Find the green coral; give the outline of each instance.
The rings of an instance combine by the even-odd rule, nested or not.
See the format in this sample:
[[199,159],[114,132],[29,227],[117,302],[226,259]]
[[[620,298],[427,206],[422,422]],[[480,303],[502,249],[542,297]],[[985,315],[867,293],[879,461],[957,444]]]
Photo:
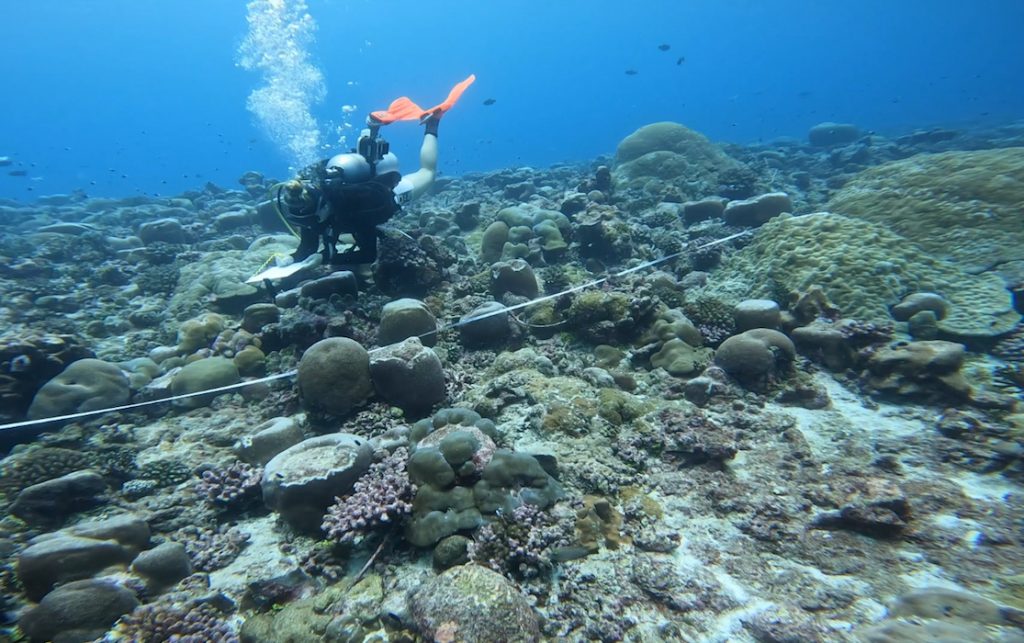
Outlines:
[[1004,149],[919,155],[862,171],[833,196],[828,206],[831,211],[877,223],[918,244],[934,257],[959,263],[965,271],[975,273],[1006,261],[1024,261],[1024,147]]
[[598,411],[601,417],[613,425],[618,426],[636,419],[644,415],[652,410],[652,403],[645,401],[641,398],[619,390],[610,388],[602,388],[598,395]]
[[412,503],[412,515],[405,528],[406,539],[415,546],[430,546],[455,532],[473,529],[484,523],[484,516],[500,511],[509,511],[524,503],[546,508],[562,494],[562,489],[534,456],[498,449],[490,437],[498,435],[495,425],[469,409],[444,409],[433,417],[416,423],[412,428],[409,435],[413,450],[408,462],[409,480],[418,488]]
[[568,313],[568,319],[573,326],[582,327],[604,321],[621,321],[625,317],[628,310],[629,302],[628,298],[620,293],[610,293],[598,290],[588,290],[578,295],[570,306]]
[[[804,292],[818,284],[846,317],[866,322],[891,322],[889,307],[900,302],[905,295],[915,292],[937,292],[949,302],[949,313],[937,323],[941,333],[955,339],[988,338],[1009,332],[1021,318],[1013,309],[1011,296],[998,276],[992,274],[972,275],[953,264],[936,259],[916,245],[877,224],[832,213],[818,213],[799,217],[783,215],[764,225],[749,245],[728,257],[714,279],[714,284],[727,284],[741,296],[771,298],[781,292]],[[687,308],[686,313],[699,324],[698,317]]]
[[651,357],[651,365],[655,368],[663,368],[670,374],[676,376],[687,376],[696,374],[704,370],[711,361],[714,352],[710,349],[695,347],[680,339],[671,339],[663,344],[662,348]]

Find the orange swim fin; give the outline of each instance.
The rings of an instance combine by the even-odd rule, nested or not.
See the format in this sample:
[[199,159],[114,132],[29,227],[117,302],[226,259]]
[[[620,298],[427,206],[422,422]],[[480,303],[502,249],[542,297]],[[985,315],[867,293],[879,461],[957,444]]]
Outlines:
[[372,118],[383,124],[388,124],[396,121],[405,120],[418,120],[424,112],[422,108],[407,97],[403,96],[393,101],[386,110],[375,111],[371,113]]
[[439,112],[442,114],[452,107],[459,99],[464,92],[477,78],[472,73],[469,77],[455,85],[449,93],[445,101],[427,110],[422,116],[431,113]]
[[477,79],[472,73],[469,77],[455,85],[449,93],[445,101],[429,109],[425,110],[408,98],[403,96],[393,101],[386,110],[373,111],[371,117],[382,124],[388,124],[396,121],[407,120],[419,120],[428,115],[434,113],[443,114],[455,104],[464,92]]

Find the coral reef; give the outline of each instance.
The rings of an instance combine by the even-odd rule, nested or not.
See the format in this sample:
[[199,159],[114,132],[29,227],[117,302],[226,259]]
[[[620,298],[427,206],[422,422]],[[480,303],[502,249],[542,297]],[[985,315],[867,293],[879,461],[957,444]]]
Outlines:
[[1024,216],[1020,211],[1020,203],[1024,201],[1024,148],[1013,147],[995,150],[961,151],[916,156],[867,169],[855,175],[827,204],[830,211],[879,224],[920,246],[932,256],[950,261],[972,275],[1010,261],[1024,261],[1017,249],[1024,246]]
[[403,519],[413,511],[411,501],[417,489],[410,482],[407,470],[408,450],[403,447],[397,449],[382,460],[371,465],[368,471],[354,484],[353,493],[337,500],[328,510],[321,527],[329,539],[341,542],[350,542],[386,526],[401,525]]
[[714,278],[717,283],[740,292],[786,301],[790,293],[803,291],[818,284],[846,317],[865,322],[890,322],[889,307],[898,304],[907,293],[926,291],[941,293],[950,306],[947,316],[937,322],[939,330],[951,338],[986,340],[1010,332],[1021,318],[1014,310],[1010,295],[1000,278],[992,274],[971,274],[953,264],[938,260],[882,226],[828,212],[796,217],[779,217],[762,226],[760,234],[748,245],[728,258]]
[[225,510],[238,510],[261,500],[261,483],[263,472],[262,467],[254,467],[242,462],[234,462],[226,467],[210,469],[203,471],[196,485],[196,492],[213,506]]
[[[264,192],[277,181],[251,172],[229,189],[211,185],[174,197],[48,196],[30,205],[0,199],[0,319],[0,417],[23,420],[33,397],[53,410],[142,402],[132,409],[4,433],[0,480],[7,517],[0,522],[2,639],[150,641],[564,640],[581,641],[1010,639],[1022,621],[1024,434],[1021,310],[1017,195],[1024,129],[929,130],[891,139],[852,124],[821,124],[804,140],[718,146],[678,123],[642,127],[623,141],[616,155],[543,169],[523,167],[437,178],[434,192],[406,205],[382,230],[377,264],[341,270],[311,262],[268,284],[245,281],[295,250]],[[196,404],[166,404],[166,397],[221,383],[247,384]],[[66,405],[44,388],[47,380],[74,395]]]
[[221,643],[238,643],[240,639],[236,630],[216,608],[208,603],[196,603],[186,606],[181,606],[165,603],[153,603],[140,606],[120,619],[111,632],[115,640],[130,643],[207,643],[213,641]]
[[531,578],[549,572],[553,566],[556,548],[568,545],[570,540],[565,526],[560,524],[547,512],[533,505],[524,504],[506,513],[501,513],[493,520],[478,529],[468,547],[468,554],[470,559],[500,573],[516,578]]

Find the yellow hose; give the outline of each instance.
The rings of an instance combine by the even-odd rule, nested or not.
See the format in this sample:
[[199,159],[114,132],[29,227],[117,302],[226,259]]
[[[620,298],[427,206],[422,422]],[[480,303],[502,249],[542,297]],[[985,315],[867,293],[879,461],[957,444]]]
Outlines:
[[301,237],[287,220],[280,208],[280,192],[290,181],[285,182],[280,182],[272,186],[269,191],[271,194],[271,200],[274,210],[281,221],[292,235],[297,239]]

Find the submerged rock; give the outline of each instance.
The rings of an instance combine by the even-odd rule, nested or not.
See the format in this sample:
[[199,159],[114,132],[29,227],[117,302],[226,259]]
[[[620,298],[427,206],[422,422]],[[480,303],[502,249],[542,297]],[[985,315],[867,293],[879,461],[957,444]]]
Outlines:
[[436,641],[461,641],[479,643],[531,642],[540,640],[539,620],[527,600],[508,579],[494,571],[474,564],[468,564],[449,569],[425,584],[411,595],[410,601],[413,619],[423,635]]
[[304,353],[298,365],[297,384],[303,404],[310,410],[342,417],[366,401],[373,394],[373,389],[370,374],[368,353],[360,344],[348,338],[334,337],[317,342]]
[[790,339],[780,332],[768,329],[753,329],[728,338],[720,346],[715,353],[715,363],[733,377],[743,383],[750,384],[760,383],[765,379],[781,375],[796,356],[795,347]]
[[127,565],[134,555],[132,551],[111,540],[100,540],[66,535],[58,533],[29,546],[18,557],[17,576],[30,600],[41,600],[56,584],[87,578],[112,565]]
[[77,471],[60,477],[27,487],[20,492],[8,511],[31,525],[58,526],[72,513],[92,508],[102,502],[101,495],[106,489],[106,483],[100,475],[93,471]]
[[446,394],[445,375],[439,358],[431,348],[423,345],[417,337],[410,337],[399,343],[388,345],[374,353],[370,359],[370,372],[374,387],[380,397],[411,415],[421,413],[444,400]]
[[881,393],[910,398],[940,400],[947,404],[952,400],[966,401],[971,395],[971,386],[960,372],[965,356],[964,345],[943,341],[920,341],[916,342],[900,342],[875,352],[867,363],[868,376],[867,383]]
[[305,440],[287,449],[273,458],[265,467],[261,485],[264,500],[268,508],[277,512],[296,529],[314,533],[319,530],[323,517],[333,500],[350,492],[356,480],[368,470],[372,457],[372,448],[369,442],[355,435],[337,433]]
[[59,587],[45,596],[40,603],[23,614],[18,621],[19,628],[33,640],[44,641],[58,641],[64,643],[92,641],[101,637],[119,618],[135,609],[140,603],[133,592],[115,583],[102,580],[87,579],[68,583]]

